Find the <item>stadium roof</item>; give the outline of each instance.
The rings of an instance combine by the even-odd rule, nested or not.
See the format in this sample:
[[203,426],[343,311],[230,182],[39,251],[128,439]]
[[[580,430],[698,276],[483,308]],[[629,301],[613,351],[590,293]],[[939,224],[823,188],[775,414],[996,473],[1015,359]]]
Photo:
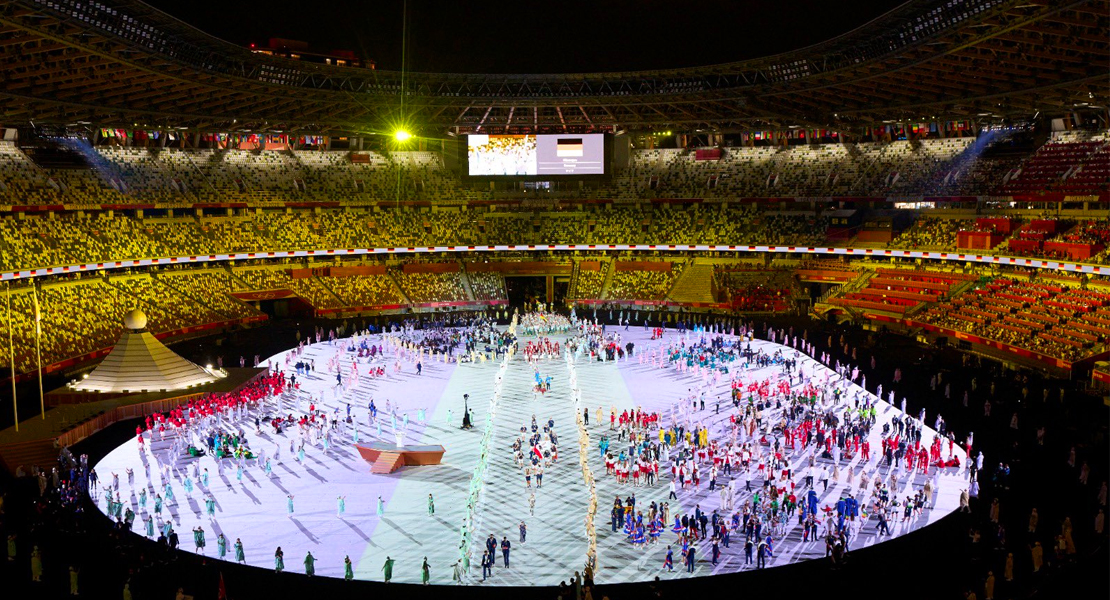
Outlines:
[[89,126],[234,132],[385,133],[402,124],[428,135],[456,132],[631,130],[651,129],[730,131],[798,126],[848,130],[889,122],[1022,119],[1041,113],[1062,114],[1083,107],[1105,108],[1110,100],[1110,0],[913,0],[866,25],[827,42],[767,58],[693,68],[618,73],[521,75],[412,73],[401,72],[338,67],[259,55],[208,35],[137,0],[0,0],[0,76],[0,124],[18,126],[29,122]]

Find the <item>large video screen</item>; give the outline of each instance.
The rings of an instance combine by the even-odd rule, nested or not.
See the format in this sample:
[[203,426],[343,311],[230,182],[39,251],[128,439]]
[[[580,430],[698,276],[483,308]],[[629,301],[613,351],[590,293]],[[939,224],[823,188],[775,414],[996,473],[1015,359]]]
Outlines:
[[467,136],[468,175],[473,176],[547,176],[603,175],[605,171],[604,134],[479,135],[473,134]]

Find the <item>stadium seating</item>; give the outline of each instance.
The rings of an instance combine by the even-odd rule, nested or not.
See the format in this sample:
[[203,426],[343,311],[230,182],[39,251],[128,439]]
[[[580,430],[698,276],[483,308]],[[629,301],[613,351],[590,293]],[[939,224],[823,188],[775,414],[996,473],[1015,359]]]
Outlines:
[[924,271],[901,269],[877,268],[874,275],[866,280],[866,284],[860,289],[851,291],[841,296],[829,298],[829,302],[836,305],[884,311],[904,315],[922,307],[926,304],[938,302],[950,294],[964,282],[974,279],[973,276],[933,271]]
[[718,265],[714,276],[720,302],[729,305],[732,310],[748,313],[757,312],[786,312],[790,307],[790,299],[797,289],[796,280],[791,270],[768,270],[760,268],[736,267],[725,267]]
[[909,228],[893,239],[888,247],[901,249],[918,250],[955,250],[958,232],[973,222],[969,220],[927,217],[921,217]]
[[1059,135],[1052,141],[1039,148],[1035,154],[1021,164],[1019,168],[1001,187],[1000,191],[1009,194],[1035,194],[1057,190],[1078,193],[1093,192],[1106,189],[1106,178],[1110,147],[1104,134],[1090,135],[1077,132],[1071,135]]
[[584,269],[579,266],[575,271],[576,275],[572,284],[571,297],[577,299],[600,299],[602,296],[603,287],[608,270],[611,266],[607,263],[601,263],[601,270]]
[[506,298],[504,277],[499,273],[487,272],[478,272],[476,273],[468,273],[467,276],[475,300],[480,301],[486,301],[503,300]]
[[238,281],[232,282],[232,289],[236,291],[266,291],[287,290],[291,291],[317,309],[331,309],[344,307],[343,302],[315,277],[291,277],[289,267],[277,266],[264,266],[262,267],[249,267],[235,270],[234,274]]
[[[44,367],[102,350],[114,344],[122,330],[124,313],[138,307],[148,314],[148,329],[158,334],[168,333],[209,324],[234,322],[262,316],[257,310],[229,296],[231,276],[223,270],[189,269],[155,274],[118,275],[107,278],[88,278],[42,284],[37,294],[42,323],[41,354]],[[6,341],[9,328],[13,333],[16,369],[21,372],[36,369],[33,292],[29,286],[23,285],[12,289],[12,318],[9,322],[5,301],[0,315],[0,334]],[[8,352],[1,352],[0,365],[8,368]]]
[[[997,193],[1036,193],[1056,189],[1072,193],[1094,193],[1107,190],[1110,153],[1105,132],[1061,134],[1022,163],[1021,156],[981,161],[972,136],[883,142],[839,143],[724,148],[719,160],[697,160],[693,149],[654,149],[633,151],[628,168],[618,169],[611,180],[588,192],[595,197],[617,199],[869,196],[934,193],[963,195]],[[91,169],[57,169],[37,167],[11,140],[0,142],[0,189],[19,196],[24,204],[119,205],[155,202],[166,205],[189,205],[196,202],[272,202],[295,201],[338,202],[353,205],[392,200],[433,200],[442,206],[494,198],[489,188],[463,183],[445,169],[441,155],[427,151],[391,152],[359,151],[357,161],[346,151],[300,150],[187,149],[176,147],[136,147],[113,143],[84,148]]]
[[1063,360],[1074,361],[1089,355],[1093,348],[1105,342],[1110,331],[1110,293],[1084,290],[1056,284],[999,277],[976,289],[928,309],[915,317],[919,321],[1001,342]]
[[392,279],[384,275],[356,276],[343,277],[328,277],[319,279],[323,284],[348,307],[373,307],[380,306],[401,305],[405,302]]
[[[732,202],[741,198],[810,197],[1057,190],[1070,194],[1106,193],[1110,159],[1106,133],[1061,134],[1031,155],[981,160],[968,137],[887,142],[725,148],[720,160],[699,160],[691,149],[634,150],[629,167],[617,171],[611,180],[580,192],[584,198],[615,200],[608,204],[530,200],[490,205],[500,192],[458,181],[435,152],[356,153],[319,151],[153,148],[107,145],[84,149],[91,169],[41,167],[11,141],[0,142],[0,190],[13,206],[0,212],[0,271],[146,258],[314,249],[504,244],[698,244],[819,246],[828,243],[828,218],[807,202]],[[338,312],[407,304],[505,300],[504,276],[494,272],[407,273],[393,264],[384,275],[294,276],[290,270],[304,265],[253,263],[148,272],[111,272],[100,278],[42,280],[38,299],[44,315],[43,361],[49,365],[106,348],[118,337],[121,315],[135,306],[147,310],[153,331],[167,333],[201,325],[259,318],[258,310],[228,294],[285,290],[319,312]],[[688,262],[679,259],[670,271],[618,270],[612,257],[577,257],[570,287],[571,298],[596,301],[668,301]],[[1092,261],[1110,264],[1110,219],[1062,217],[1049,232],[1037,230],[1052,218],[1018,222],[1002,241],[1011,254],[1059,258],[1072,255],[1042,241],[1089,247]],[[939,319],[953,289],[932,289],[917,277],[877,275],[861,287],[832,297],[843,305]],[[711,278],[718,299],[741,311],[786,311],[797,287],[793,277],[718,272]],[[925,215],[885,247],[927,250],[956,250],[958,232],[979,227],[965,212],[951,218]],[[1095,306],[1038,333],[1036,344],[1067,356],[1079,356],[1094,346],[1075,349],[1053,337],[1082,341],[1089,327],[1101,328],[1103,306]],[[17,339],[17,368],[33,368],[32,292],[26,283],[13,287],[13,322],[0,324]],[[27,204],[65,205],[66,210],[39,212],[18,209]],[[642,201],[654,198],[695,198],[705,202]],[[1020,328],[1010,317],[989,322]],[[1062,304],[1081,299],[1060,291]],[[714,294],[706,282],[701,296]],[[600,270],[580,267],[600,262]]]
[[447,273],[406,273],[402,271],[395,271],[394,276],[407,298],[413,303],[450,302],[469,301],[462,277],[462,274],[457,272]]
[[626,171],[618,173],[611,191],[613,197],[624,199],[647,197],[769,197],[886,194],[915,189],[937,169],[960,155],[974,139],[965,137],[879,143],[794,145],[782,147],[725,147],[721,159],[712,161],[698,161],[692,151],[679,149],[652,149],[634,153],[632,164]]
[[608,298],[615,300],[635,300],[658,301],[664,300],[674,281],[681,273],[685,266],[684,262],[670,262],[670,269],[647,271],[614,269],[607,292]]

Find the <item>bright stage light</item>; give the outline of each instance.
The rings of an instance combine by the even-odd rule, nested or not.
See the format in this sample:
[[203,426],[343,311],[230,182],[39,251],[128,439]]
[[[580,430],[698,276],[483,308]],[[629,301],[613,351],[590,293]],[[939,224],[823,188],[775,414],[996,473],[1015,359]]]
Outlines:
[[402,129],[398,129],[400,130],[395,131],[394,136],[395,140],[399,142],[404,142],[410,139],[412,136],[410,133]]

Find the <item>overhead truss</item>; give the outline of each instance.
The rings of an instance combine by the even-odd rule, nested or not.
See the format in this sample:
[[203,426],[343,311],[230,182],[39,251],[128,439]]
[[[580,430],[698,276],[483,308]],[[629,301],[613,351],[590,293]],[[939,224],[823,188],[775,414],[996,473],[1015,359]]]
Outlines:
[[406,73],[403,86],[399,72],[320,65],[255,54],[205,34],[137,0],[0,0],[0,122],[7,126],[25,121],[117,127],[174,128],[211,131],[376,133],[403,121],[429,133],[458,132],[655,130],[723,132],[796,126],[846,130],[882,123],[966,119],[1013,119],[1110,104],[1110,0],[913,0],[868,25],[823,44],[763,59],[684,69],[616,73],[519,75]]

